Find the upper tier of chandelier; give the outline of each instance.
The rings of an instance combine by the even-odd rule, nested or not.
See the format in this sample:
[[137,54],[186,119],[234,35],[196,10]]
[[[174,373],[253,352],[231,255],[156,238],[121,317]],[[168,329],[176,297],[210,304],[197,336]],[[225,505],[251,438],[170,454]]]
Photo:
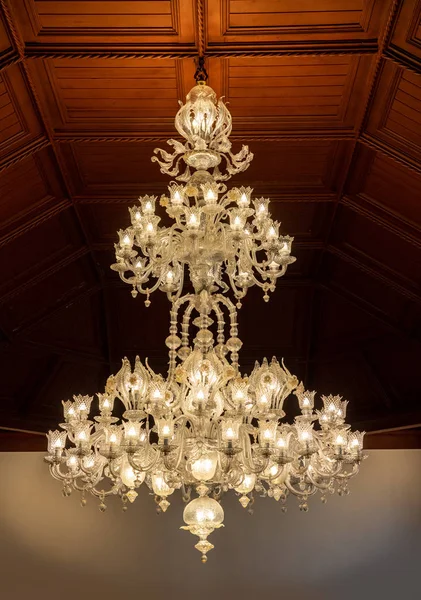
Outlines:
[[[186,104],[181,107],[175,119],[176,130],[187,140],[183,143],[173,140],[167,142],[175,148],[172,155],[162,150],[155,150],[162,158],[153,157],[159,164],[163,173],[173,176],[182,183],[171,182],[168,196],[162,196],[160,202],[173,222],[171,226],[160,226],[161,218],[155,213],[157,197],[148,195],[140,198],[140,204],[130,208],[131,226],[119,232],[119,242],[115,247],[117,262],[111,267],[118,272],[122,280],[132,286],[133,297],[140,292],[147,295],[147,305],[151,293],[157,289],[165,291],[172,302],[182,295],[186,267],[196,293],[202,290],[227,292],[230,287],[238,300],[245,296],[248,288],[256,284],[263,288],[265,301],[269,299],[268,293],[274,290],[277,279],[285,274],[288,265],[296,260],[291,254],[292,237],[279,234],[280,223],[271,218],[268,207],[269,199],[263,197],[252,200],[252,189],[243,187],[228,189],[223,182],[248,167],[253,157],[245,145],[238,154],[233,155],[228,137],[231,131],[231,115],[221,98],[218,102],[213,89],[201,82],[188,93]],[[180,175],[181,160],[185,163],[185,171]],[[226,172],[222,173],[219,166],[223,162]]]

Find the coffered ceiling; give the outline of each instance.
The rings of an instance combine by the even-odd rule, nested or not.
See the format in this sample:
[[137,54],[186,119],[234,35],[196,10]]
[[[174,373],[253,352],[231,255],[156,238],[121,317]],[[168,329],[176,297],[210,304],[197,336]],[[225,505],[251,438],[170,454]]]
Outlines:
[[[150,161],[154,149],[175,134],[173,121],[179,102],[194,84],[195,57],[205,53],[210,85],[228,101],[233,117],[233,145],[248,144],[256,157],[248,170],[232,182],[252,186],[258,195],[270,195],[275,218],[282,221],[281,231],[295,236],[294,249],[297,259],[267,306],[259,293],[251,289],[240,315],[240,334],[244,342],[242,365],[246,371],[257,357],[276,354],[313,390],[344,394],[350,401],[350,419],[355,426],[372,431],[421,424],[421,386],[418,372],[421,362],[421,2],[417,0],[117,0],[0,0],[0,427],[41,432],[56,424],[63,400],[75,393],[100,392],[110,371],[115,371],[122,356],[148,355],[153,366],[165,370],[168,300],[157,294],[148,310],[139,297],[135,301],[110,268],[117,229],[128,223],[128,209],[143,192],[162,194],[168,181]],[[30,449],[32,437],[27,436],[22,447]]]

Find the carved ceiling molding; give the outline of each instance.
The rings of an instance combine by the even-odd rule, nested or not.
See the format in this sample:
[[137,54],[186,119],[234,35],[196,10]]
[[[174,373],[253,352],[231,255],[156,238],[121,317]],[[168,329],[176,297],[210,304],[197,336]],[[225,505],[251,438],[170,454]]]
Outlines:
[[415,223],[381,206],[371,198],[362,193],[355,197],[343,196],[340,203],[350,208],[350,209],[392,233],[401,239],[420,249],[421,249],[421,228]]

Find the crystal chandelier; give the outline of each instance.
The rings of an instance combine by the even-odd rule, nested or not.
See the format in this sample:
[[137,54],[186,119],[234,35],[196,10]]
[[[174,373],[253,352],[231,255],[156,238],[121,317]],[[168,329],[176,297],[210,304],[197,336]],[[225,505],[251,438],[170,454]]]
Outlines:
[[[279,235],[279,225],[270,218],[267,198],[254,200],[252,209],[250,188],[227,189],[224,182],[232,175],[246,169],[252,158],[247,147],[233,156],[228,136],[231,131],[231,115],[207,84],[204,68],[200,63],[195,85],[177,114],[175,124],[185,143],[172,140],[173,156],[161,150],[160,169],[185,184],[172,183],[160,203],[174,224],[160,228],[160,219],[155,213],[156,197],[140,197],[140,205],[130,209],[131,226],[119,232],[114,269],[132,288],[132,296],[143,293],[149,306],[151,293],[160,288],[171,301],[169,334],[165,341],[169,355],[168,374],[164,377],[136,358],[133,368],[126,357],[119,372],[108,379],[104,393],[98,393],[99,414],[89,419],[93,397],[79,395],[64,403],[64,424],[48,434],[48,457],[51,474],[63,483],[63,495],[79,490],[84,506],[88,493],[98,498],[100,511],[105,511],[107,498],[114,495],[121,499],[124,511],[135,500],[142,483],[154,494],[158,512],[167,511],[173,491],[180,490],[186,505],[183,515],[186,529],[199,538],[196,546],[205,562],[213,546],[207,537],[224,523],[223,498],[231,489],[250,513],[255,494],[276,499],[285,513],[287,496],[297,496],[301,511],[307,512],[309,497],[319,492],[324,503],[329,492],[348,493],[348,480],[357,473],[363,457],[363,433],[353,432],[345,422],[347,403],[339,396],[322,396],[323,408],[314,410],[315,392],[305,390],[303,384],[274,358],[257,363],[249,376],[240,373],[238,361],[242,343],[238,335],[237,309],[249,286],[256,284],[263,288],[265,301],[294,258],[290,255],[292,238]],[[289,423],[285,422],[284,401],[292,392],[297,396],[300,414]],[[195,292],[183,294],[185,269]],[[223,160],[226,166],[224,175],[218,167]],[[181,158],[187,166],[180,176]]]

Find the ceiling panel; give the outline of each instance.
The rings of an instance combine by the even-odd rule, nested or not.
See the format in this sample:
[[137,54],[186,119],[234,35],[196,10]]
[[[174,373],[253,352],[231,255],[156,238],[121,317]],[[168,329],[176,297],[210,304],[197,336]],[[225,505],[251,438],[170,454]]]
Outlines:
[[178,99],[184,99],[190,88],[194,73],[194,64],[192,60],[177,61],[173,60],[132,59],[116,61],[112,59],[87,60],[83,59],[52,59],[54,60],[33,61],[30,67],[37,84],[49,122],[57,133],[70,133],[75,135],[79,132],[101,132],[102,135],[123,133],[135,135],[146,131],[152,136],[152,132],[163,134],[174,131],[174,116],[178,109]]
[[280,3],[276,0],[220,0],[220,10],[214,10],[213,5],[208,5],[209,35],[209,45],[228,43],[254,44],[264,42],[274,42],[281,39],[292,42],[306,42],[320,40],[331,42],[339,40],[370,40],[378,36],[381,25],[385,1],[373,0],[320,0],[316,3],[311,0],[284,0]]
[[58,1],[44,0],[14,0],[14,8],[26,41],[35,44],[92,44],[96,45],[107,44],[167,43],[178,44],[194,43],[193,14],[193,3],[189,0],[144,0],[140,1],[106,0],[99,2],[95,0],[62,0]]
[[420,0],[405,0],[401,5],[391,41],[391,47],[400,51],[407,56],[411,56],[421,61],[421,4]]
[[6,162],[7,157],[24,145],[32,141],[43,133],[43,129],[37,115],[33,100],[29,91],[21,69],[18,65],[13,65],[0,73],[0,162]]
[[304,57],[232,58],[221,62],[214,59],[210,63],[211,84],[220,78],[221,82],[221,93],[230,102],[234,121],[239,131],[270,131],[274,134],[281,132],[311,131],[314,136],[322,129],[325,133],[343,131],[354,131],[360,119],[364,108],[360,95],[364,93],[366,81],[373,63],[373,57],[338,56],[321,57],[308,56]]
[[375,100],[372,106],[371,115],[367,127],[367,132],[392,148],[398,150],[421,164],[421,74],[416,74],[390,62],[384,62]]

